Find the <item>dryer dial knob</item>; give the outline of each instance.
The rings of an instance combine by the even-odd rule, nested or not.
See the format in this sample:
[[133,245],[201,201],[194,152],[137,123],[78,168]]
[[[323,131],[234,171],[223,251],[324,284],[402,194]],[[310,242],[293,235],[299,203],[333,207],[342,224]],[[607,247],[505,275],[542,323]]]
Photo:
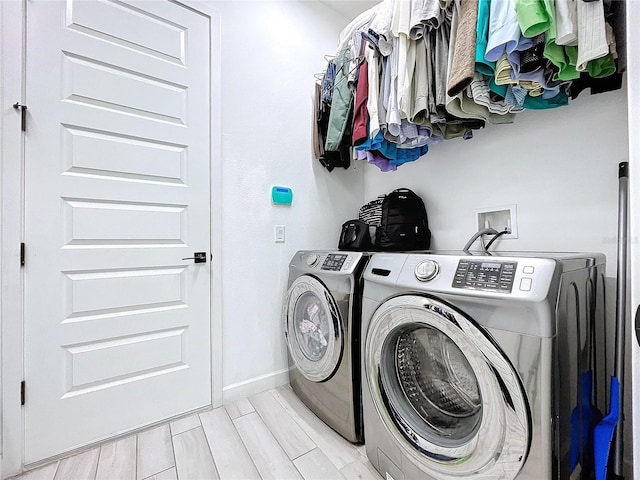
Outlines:
[[312,266],[316,265],[319,259],[318,255],[314,254],[309,254],[306,258],[306,262],[308,266],[312,267]]
[[425,282],[429,281],[433,279],[438,275],[439,271],[439,264],[435,261],[431,260],[427,260],[418,264],[415,269],[415,274],[416,278],[420,281]]

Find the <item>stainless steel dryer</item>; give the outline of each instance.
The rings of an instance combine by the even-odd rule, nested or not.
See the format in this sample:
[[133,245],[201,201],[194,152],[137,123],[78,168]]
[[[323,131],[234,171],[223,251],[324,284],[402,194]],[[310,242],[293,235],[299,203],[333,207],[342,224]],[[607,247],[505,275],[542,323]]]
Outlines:
[[596,322],[602,326],[604,314],[604,256],[600,254],[539,254],[507,253],[476,256],[458,251],[412,254],[374,254],[365,270],[363,297],[363,407],[367,456],[385,479],[468,479],[535,480],[568,479],[577,462],[589,463],[590,451],[584,447],[577,430],[571,431],[571,415],[577,404],[582,380],[590,374],[590,335]]
[[289,286],[283,306],[284,334],[288,345],[290,383],[295,393],[324,422],[351,442],[358,443],[363,441],[361,392],[360,349],[362,272],[370,256],[362,252],[298,251],[289,264]]

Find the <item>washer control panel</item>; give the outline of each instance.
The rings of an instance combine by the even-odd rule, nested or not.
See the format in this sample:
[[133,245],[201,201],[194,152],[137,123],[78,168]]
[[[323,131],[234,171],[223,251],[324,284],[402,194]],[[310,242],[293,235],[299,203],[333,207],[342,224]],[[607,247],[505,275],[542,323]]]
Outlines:
[[328,254],[325,259],[321,267],[321,270],[336,271],[340,271],[345,263],[348,256],[347,254]]
[[452,287],[457,288],[463,288],[476,289],[499,292],[500,293],[511,293],[517,266],[517,262],[510,261],[488,260],[476,261],[478,260],[459,260],[453,282]]

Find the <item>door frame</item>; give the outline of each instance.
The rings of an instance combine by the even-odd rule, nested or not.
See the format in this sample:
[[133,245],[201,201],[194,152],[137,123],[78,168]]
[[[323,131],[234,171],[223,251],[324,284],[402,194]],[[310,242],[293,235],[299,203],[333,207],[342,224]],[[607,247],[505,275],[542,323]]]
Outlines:
[[[24,373],[24,345],[23,327],[24,281],[20,261],[20,244],[23,240],[24,223],[24,138],[20,129],[20,114],[11,106],[17,101],[24,103],[26,86],[24,77],[26,22],[26,0],[0,1],[0,245],[0,472],[0,479],[23,472],[24,466],[24,411],[20,404],[20,386]],[[217,208],[211,208],[210,251],[215,254],[210,264],[211,286],[210,324],[211,338],[211,369],[212,381],[211,402],[214,407],[222,404],[223,371],[222,364],[222,228],[221,97],[221,13],[209,3],[196,0],[172,0],[209,19],[210,37],[210,204]],[[28,383],[25,394],[28,402]]]

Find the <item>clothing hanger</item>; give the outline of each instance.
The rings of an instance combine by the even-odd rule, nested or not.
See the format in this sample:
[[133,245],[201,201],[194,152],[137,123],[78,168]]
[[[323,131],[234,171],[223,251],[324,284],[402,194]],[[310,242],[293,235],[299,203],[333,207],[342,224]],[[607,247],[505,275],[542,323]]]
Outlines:
[[[356,64],[353,68],[348,71],[344,78],[348,79],[351,74],[352,73],[360,68],[361,64],[364,62],[365,58],[364,56],[357,56],[359,57],[355,57],[356,63]],[[334,82],[334,89],[336,85],[340,84],[342,80],[341,80]],[[344,68],[344,65],[341,67]]]
[[[356,64],[353,68],[349,70],[345,76],[347,79],[351,74],[351,73],[357,70],[361,65],[364,61],[365,57],[362,55],[357,57],[356,58]],[[319,81],[322,82],[324,78],[325,72],[326,71],[320,72],[314,74],[314,78]],[[343,81],[341,80],[333,83],[333,88],[338,85]],[[325,59],[330,56],[325,54]],[[333,55],[332,59],[336,57]],[[344,68],[344,64],[343,66],[340,68]]]

